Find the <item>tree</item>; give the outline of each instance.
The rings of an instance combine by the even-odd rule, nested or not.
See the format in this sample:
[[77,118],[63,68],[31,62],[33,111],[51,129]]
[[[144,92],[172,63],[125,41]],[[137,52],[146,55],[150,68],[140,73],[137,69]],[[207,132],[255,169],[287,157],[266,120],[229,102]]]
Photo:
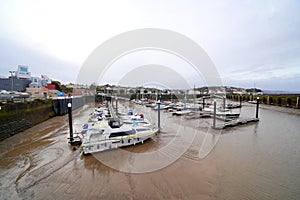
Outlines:
[[90,90],[96,90],[97,85],[94,81],[89,87]]
[[61,92],[62,91],[61,87],[61,83],[58,81],[51,81],[51,84],[55,85],[56,89],[57,90]]
[[69,94],[73,93],[73,88],[69,88],[65,86],[67,85],[61,85],[61,90],[59,91],[66,93],[64,94]]
[[120,94],[124,94],[125,92],[126,91],[122,88],[121,90],[120,88]]
[[278,97],[277,100],[277,105],[281,106],[282,102],[282,101],[281,97]]

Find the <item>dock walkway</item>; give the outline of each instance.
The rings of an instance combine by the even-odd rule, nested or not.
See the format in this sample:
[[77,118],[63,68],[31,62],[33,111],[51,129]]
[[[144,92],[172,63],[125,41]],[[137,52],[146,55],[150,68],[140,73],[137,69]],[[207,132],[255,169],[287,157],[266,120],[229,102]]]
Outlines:
[[217,129],[224,129],[228,127],[230,127],[246,124],[254,122],[258,122],[259,120],[259,118],[246,118],[242,119],[238,119],[227,122],[220,124],[218,124],[214,127],[212,128]]

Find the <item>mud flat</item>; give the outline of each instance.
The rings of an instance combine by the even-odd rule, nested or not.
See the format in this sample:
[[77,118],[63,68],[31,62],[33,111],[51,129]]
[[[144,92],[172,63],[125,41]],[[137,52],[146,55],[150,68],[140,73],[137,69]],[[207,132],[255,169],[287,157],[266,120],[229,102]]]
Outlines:
[[[259,114],[260,118],[259,123],[219,131],[210,129],[211,119],[186,120],[182,117],[176,117],[168,113],[162,113],[162,133],[147,141],[143,144],[112,151],[102,152],[95,155],[82,156],[78,147],[71,147],[67,142],[68,133],[67,116],[54,117],[27,130],[4,140],[0,142],[0,199],[300,199],[300,193],[300,161],[299,156],[300,150],[299,115],[285,113],[270,109],[261,109]],[[78,131],[87,118],[91,109],[88,105],[74,112],[74,130]],[[154,122],[156,121],[156,112],[148,108],[135,105],[133,107],[143,113]],[[254,116],[255,110],[250,106],[244,106],[241,111],[242,116]],[[157,163],[166,163],[166,166],[158,167]],[[136,166],[139,170],[144,169],[144,173],[137,173]],[[150,155],[155,155],[150,159],[144,159]],[[174,162],[166,162],[174,159]],[[123,157],[124,153],[129,156]],[[137,157],[143,154],[147,155]]]

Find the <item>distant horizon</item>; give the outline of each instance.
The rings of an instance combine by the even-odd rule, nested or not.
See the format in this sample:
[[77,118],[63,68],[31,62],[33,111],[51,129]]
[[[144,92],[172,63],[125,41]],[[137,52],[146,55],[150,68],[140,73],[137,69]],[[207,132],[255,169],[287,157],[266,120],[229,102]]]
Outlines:
[[[273,89],[267,89],[259,87],[255,87],[257,89],[259,89],[263,91],[264,93],[269,94],[300,94],[300,90],[291,90]],[[208,86],[209,87],[228,87],[242,89],[250,89],[254,88],[253,86],[251,87],[247,87],[232,85],[223,85],[221,86]],[[93,84],[74,83],[76,82],[66,81],[64,82],[59,80],[50,78],[53,81],[57,81],[64,85],[71,84],[86,85],[90,86]],[[114,85],[124,87],[142,87],[140,86],[131,86],[121,85],[117,85],[113,83],[108,83],[104,84],[97,84],[97,86],[102,86],[107,84],[110,85]],[[171,90],[183,90],[194,89],[192,88],[186,88],[188,89],[180,88],[174,88]],[[1,74],[0,73],[0,78],[10,78],[10,76],[4,76]],[[206,86],[197,86],[195,87],[197,88],[208,87]],[[147,88],[156,88],[154,87],[144,87]],[[33,77],[37,77],[38,76],[33,76]],[[42,74],[39,77],[38,75],[39,78]]]
[[[265,89],[257,87],[255,88],[263,91],[263,93],[271,94],[271,92],[273,92],[272,94],[300,94],[300,90],[279,90],[273,89],[275,90],[269,89]],[[199,86],[195,87],[195,89],[197,89],[205,87],[228,87],[242,89],[252,89],[255,87],[243,87],[235,86],[224,85],[220,86]],[[133,88],[140,87],[144,87],[142,86],[135,86],[119,85],[108,83],[104,84],[99,84],[96,86],[101,86],[108,85],[112,86],[114,85],[118,87],[129,87]],[[194,88],[183,89],[185,88],[173,88],[169,90],[189,90]],[[155,87],[147,87],[147,86],[143,88],[157,88]],[[165,88],[159,88],[163,90]],[[81,85],[83,84],[78,84]]]

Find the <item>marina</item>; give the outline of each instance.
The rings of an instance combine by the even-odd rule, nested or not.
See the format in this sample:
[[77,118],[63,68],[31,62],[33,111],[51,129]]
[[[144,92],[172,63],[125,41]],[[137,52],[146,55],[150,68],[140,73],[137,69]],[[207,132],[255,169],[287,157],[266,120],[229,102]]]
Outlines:
[[[120,148],[123,150],[110,150],[84,156],[79,146],[68,144],[69,130],[67,116],[58,116],[37,125],[27,130],[0,142],[1,154],[1,164],[0,168],[1,182],[1,198],[25,199],[23,198],[37,199],[50,197],[57,198],[62,197],[67,198],[80,199],[84,198],[125,199],[230,199],[252,198],[265,199],[298,199],[300,195],[298,188],[300,177],[299,171],[300,161],[297,156],[300,151],[297,141],[299,141],[299,114],[276,108],[263,105],[260,110],[258,123],[233,127],[222,130],[212,129],[212,118],[185,119],[188,116],[173,116],[168,112],[161,112],[161,132],[142,143]],[[179,137],[189,137],[190,134],[195,134],[195,138],[186,151],[172,164],[154,172],[138,174],[121,172],[130,166],[150,167],[155,159],[142,158],[137,159],[124,157],[123,153],[132,152],[136,155],[158,151]],[[94,106],[87,105],[73,112],[73,119],[74,133],[81,132],[83,124],[90,120],[90,114],[95,110]],[[143,113],[145,118],[157,125],[157,111],[145,106],[133,103],[125,103],[128,109],[138,113]],[[245,103],[240,112],[240,117],[244,118],[255,115],[255,105]],[[176,150],[184,148],[182,139],[174,143],[177,148],[170,152],[161,153],[156,159],[164,163],[163,155],[169,155],[165,158],[176,156]],[[121,108],[123,103],[119,102],[119,112],[124,114]],[[199,155],[204,152],[209,152],[205,157]],[[109,167],[118,166],[119,170]],[[218,131],[222,131],[218,139]],[[284,130],[283,126],[289,128]],[[211,150],[211,146],[216,143]],[[120,186],[116,188],[116,184]]]
[[82,199],[135,200],[300,200],[300,67],[300,0],[285,1],[188,1],[84,1],[40,1],[2,0],[0,4],[1,17],[0,92],[0,200]]

